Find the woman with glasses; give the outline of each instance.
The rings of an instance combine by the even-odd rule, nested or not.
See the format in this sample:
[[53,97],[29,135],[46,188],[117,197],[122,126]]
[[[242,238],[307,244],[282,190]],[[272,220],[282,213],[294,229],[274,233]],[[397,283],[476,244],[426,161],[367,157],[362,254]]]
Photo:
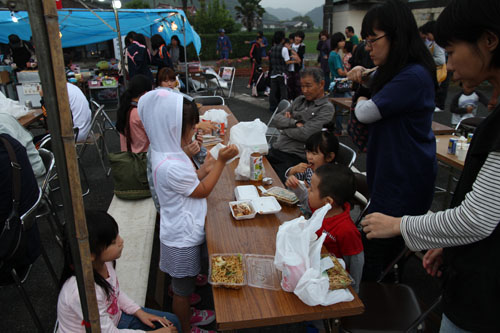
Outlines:
[[[362,27],[362,34],[366,41],[366,49],[378,70],[365,80],[363,73],[366,69],[358,65],[348,73],[348,78],[369,87],[369,95],[358,97],[355,109],[355,114],[361,123],[368,124],[369,132],[367,147],[367,178],[371,195],[370,212],[380,212],[393,216],[425,214],[431,206],[437,169],[435,138],[431,128],[434,109],[435,91],[437,86],[434,61],[420,37],[413,14],[406,4],[396,0],[390,0],[369,10],[363,20]],[[365,265],[363,275],[363,280],[377,280],[381,272],[404,249],[404,240],[400,237],[385,239],[368,240],[363,234],[365,250]]]
[[443,313],[440,332],[500,332],[500,327],[498,299],[500,294],[500,267],[499,263],[500,243],[500,206],[498,202],[500,195],[500,106],[496,106],[500,82],[500,3],[496,0],[453,0],[437,19],[436,42],[448,52],[448,69],[454,71],[453,79],[462,81],[466,86],[474,87],[487,80],[495,90],[488,107],[494,111],[478,126],[471,142],[460,179],[455,189],[450,210],[419,216],[411,216],[371,214],[362,222],[368,238],[384,238],[402,235],[409,248],[413,250],[431,249],[424,256],[423,265],[429,274],[443,276]]

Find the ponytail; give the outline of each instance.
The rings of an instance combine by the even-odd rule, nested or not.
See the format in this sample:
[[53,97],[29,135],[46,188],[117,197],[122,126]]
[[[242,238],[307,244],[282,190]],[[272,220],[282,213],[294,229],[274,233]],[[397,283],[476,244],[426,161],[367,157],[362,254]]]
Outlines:
[[120,98],[120,106],[117,112],[117,117],[116,128],[121,134],[126,135],[124,130],[128,127],[127,120],[127,116],[129,111],[131,107],[132,99],[138,98],[144,94],[152,89],[152,85],[151,81],[147,76],[140,74],[136,75],[130,80],[128,88],[125,91]]

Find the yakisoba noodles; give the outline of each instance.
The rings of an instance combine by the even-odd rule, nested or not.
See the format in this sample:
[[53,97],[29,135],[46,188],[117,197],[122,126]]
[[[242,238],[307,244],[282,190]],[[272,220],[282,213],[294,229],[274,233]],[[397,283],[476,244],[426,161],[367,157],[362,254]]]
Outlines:
[[329,255],[335,266],[327,270],[329,281],[329,290],[344,289],[351,285],[353,281],[349,276],[347,272],[339,262],[334,255]]
[[244,282],[243,260],[241,255],[221,255],[217,256],[213,256],[211,259],[211,282],[215,284],[221,284],[226,287],[233,288],[238,288],[241,286],[234,286],[231,284],[243,284]]

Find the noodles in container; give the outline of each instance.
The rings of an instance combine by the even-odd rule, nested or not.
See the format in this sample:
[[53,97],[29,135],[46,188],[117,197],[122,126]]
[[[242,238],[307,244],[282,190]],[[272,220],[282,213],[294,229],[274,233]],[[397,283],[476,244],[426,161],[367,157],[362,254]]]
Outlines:
[[233,289],[239,289],[246,284],[245,266],[242,254],[213,254],[210,259],[209,268],[209,283],[216,287],[223,287]]

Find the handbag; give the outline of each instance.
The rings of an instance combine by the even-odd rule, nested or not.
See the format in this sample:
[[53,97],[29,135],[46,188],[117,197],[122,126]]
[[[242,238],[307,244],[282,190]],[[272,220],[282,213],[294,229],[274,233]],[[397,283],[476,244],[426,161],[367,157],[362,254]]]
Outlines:
[[[357,103],[353,102],[351,106],[350,118],[348,123],[347,130],[348,134],[351,138],[353,142],[360,152],[367,152],[367,147],[369,134],[368,125],[364,124],[359,121],[355,114],[355,107]],[[353,101],[356,101],[359,94],[358,94],[353,97]]]
[[10,262],[16,262],[19,258],[25,254],[24,240],[24,231],[19,212],[19,208],[21,196],[21,168],[18,162],[13,148],[9,141],[3,137],[0,137],[8,153],[12,168],[12,208],[10,213],[6,220],[4,221],[0,231],[0,270],[6,264]]
[[128,111],[125,132],[127,143],[127,151],[113,153],[109,153],[108,157],[110,162],[114,184],[114,192],[117,197],[121,199],[132,200],[137,200],[151,197],[151,193],[147,177],[147,152],[137,153],[131,152],[131,145],[129,125],[129,118],[130,110]]
[[447,76],[447,69],[446,64],[444,64],[436,67],[437,81],[439,83],[441,83],[446,80]]
[[335,80],[334,82],[333,93],[343,93],[350,92],[352,88],[352,81],[346,80]]

